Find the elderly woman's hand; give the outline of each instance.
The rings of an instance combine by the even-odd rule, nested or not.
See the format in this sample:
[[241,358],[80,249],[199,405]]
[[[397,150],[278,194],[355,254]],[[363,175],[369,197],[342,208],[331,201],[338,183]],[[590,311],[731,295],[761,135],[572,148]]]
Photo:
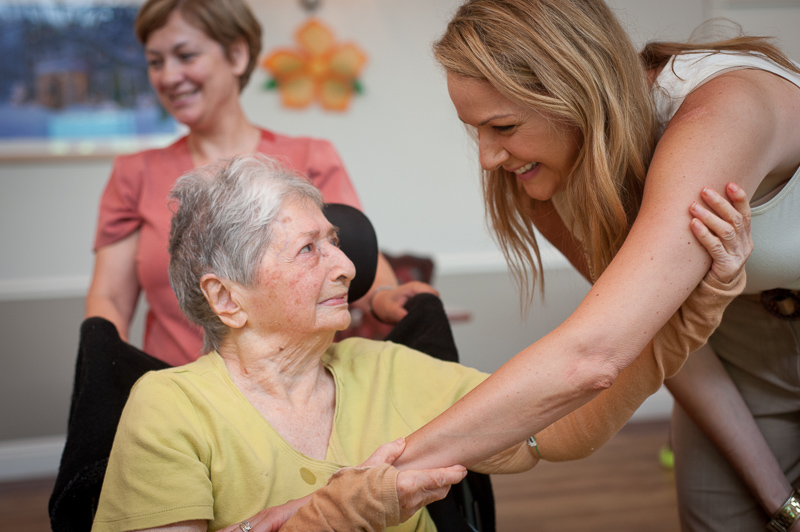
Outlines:
[[711,274],[722,282],[727,283],[734,279],[744,267],[746,261],[753,249],[753,241],[750,233],[751,211],[744,189],[732,183],[727,185],[726,190],[729,201],[712,189],[707,187],[702,192],[703,199],[713,212],[696,202],[691,205],[690,212],[694,218],[691,222],[690,227],[697,240],[703,245],[712,258]]
[[447,494],[451,486],[463,480],[467,473],[466,467],[459,465],[444,468],[425,470],[406,470],[399,473],[397,480],[398,497],[400,506],[400,521],[404,522],[423,507],[431,503],[444,498]]
[[[399,473],[397,479],[397,490],[400,509],[400,522],[404,522],[424,506],[441,499],[447,495],[451,485],[460,482],[465,477],[467,472],[466,468],[460,465],[450,467],[426,470],[406,470]],[[402,453],[405,448],[405,440],[401,438],[394,441],[380,446],[361,466],[373,466],[383,464],[392,464]]]
[[[445,497],[451,485],[461,481],[466,474],[466,468],[457,465],[445,468],[426,470],[409,470],[398,473],[396,483],[399,507],[399,522],[404,522],[420,509],[428,504]],[[313,494],[302,498],[289,501],[282,505],[262,510],[248,520],[252,532],[277,532],[304,506],[312,500]],[[400,439],[381,445],[358,469],[386,464],[391,465],[402,453],[405,448],[405,439]],[[309,512],[299,523],[303,528],[311,522],[323,528],[328,518],[335,520],[335,516],[320,517],[319,513]],[[243,528],[238,523],[219,532],[240,532]],[[355,468],[345,468],[338,473],[354,472]],[[327,496],[329,500],[337,500],[334,493]],[[332,489],[330,485],[322,489]],[[292,525],[291,530],[297,528]],[[350,512],[354,508],[348,508]]]
[[439,296],[438,291],[428,284],[418,281],[410,281],[394,288],[384,289],[379,289],[370,296],[369,305],[371,311],[376,318],[385,323],[392,324],[397,323],[405,317],[407,312],[404,307],[408,300],[414,296],[421,293],[429,293]]

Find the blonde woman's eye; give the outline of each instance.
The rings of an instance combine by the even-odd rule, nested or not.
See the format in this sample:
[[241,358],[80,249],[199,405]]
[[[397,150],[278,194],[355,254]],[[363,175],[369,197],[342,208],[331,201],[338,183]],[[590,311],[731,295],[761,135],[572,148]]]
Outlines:
[[493,126],[496,132],[497,131],[501,133],[508,132],[512,131],[515,127],[514,125],[503,125],[501,126]]

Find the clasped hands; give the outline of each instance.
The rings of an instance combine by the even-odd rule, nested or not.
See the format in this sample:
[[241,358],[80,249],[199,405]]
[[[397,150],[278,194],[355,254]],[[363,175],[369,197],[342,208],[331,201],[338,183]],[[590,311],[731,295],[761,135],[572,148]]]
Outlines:
[[[425,470],[404,470],[397,473],[396,486],[399,510],[399,523],[404,522],[423,507],[446,496],[451,486],[463,480],[467,473],[466,467],[459,465]],[[292,500],[282,505],[264,509],[248,520],[252,532],[278,532],[296,512],[310,501],[313,494],[299,499]],[[404,437],[382,445],[365,461],[358,468],[371,467],[394,463],[404,450],[406,443]],[[239,532],[238,524],[228,528],[223,532]],[[348,467],[341,471],[346,474]]]

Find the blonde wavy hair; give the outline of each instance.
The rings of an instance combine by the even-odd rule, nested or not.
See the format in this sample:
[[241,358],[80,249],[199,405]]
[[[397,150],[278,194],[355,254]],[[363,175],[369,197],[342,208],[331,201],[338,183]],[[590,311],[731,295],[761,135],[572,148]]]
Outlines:
[[[651,43],[639,54],[616,16],[602,0],[468,0],[456,11],[443,36],[433,46],[435,58],[450,73],[488,81],[501,95],[519,104],[550,113],[579,130],[583,140],[575,163],[568,175],[565,190],[566,207],[574,214],[573,229],[581,235],[591,277],[596,280],[622,246],[641,204],[645,179],[657,138],[657,122],[646,70],[663,66],[672,55],[700,50],[760,51],[785,67],[792,64],[775,48],[761,38],[740,38],[711,43]],[[487,219],[519,287],[523,311],[529,307],[536,285],[544,288],[539,250],[528,211],[536,202],[521,191],[514,175],[500,168],[481,174]]]

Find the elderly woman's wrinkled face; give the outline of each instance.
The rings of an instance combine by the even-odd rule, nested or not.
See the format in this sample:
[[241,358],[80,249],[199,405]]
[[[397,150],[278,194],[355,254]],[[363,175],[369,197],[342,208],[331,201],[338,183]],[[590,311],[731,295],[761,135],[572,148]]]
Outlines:
[[272,242],[262,258],[256,285],[246,291],[248,322],[266,332],[276,332],[300,337],[320,332],[332,332],[345,329],[351,323],[347,300],[349,285],[355,274],[354,265],[338,247],[336,230],[317,207],[310,202],[288,200],[272,226]]

